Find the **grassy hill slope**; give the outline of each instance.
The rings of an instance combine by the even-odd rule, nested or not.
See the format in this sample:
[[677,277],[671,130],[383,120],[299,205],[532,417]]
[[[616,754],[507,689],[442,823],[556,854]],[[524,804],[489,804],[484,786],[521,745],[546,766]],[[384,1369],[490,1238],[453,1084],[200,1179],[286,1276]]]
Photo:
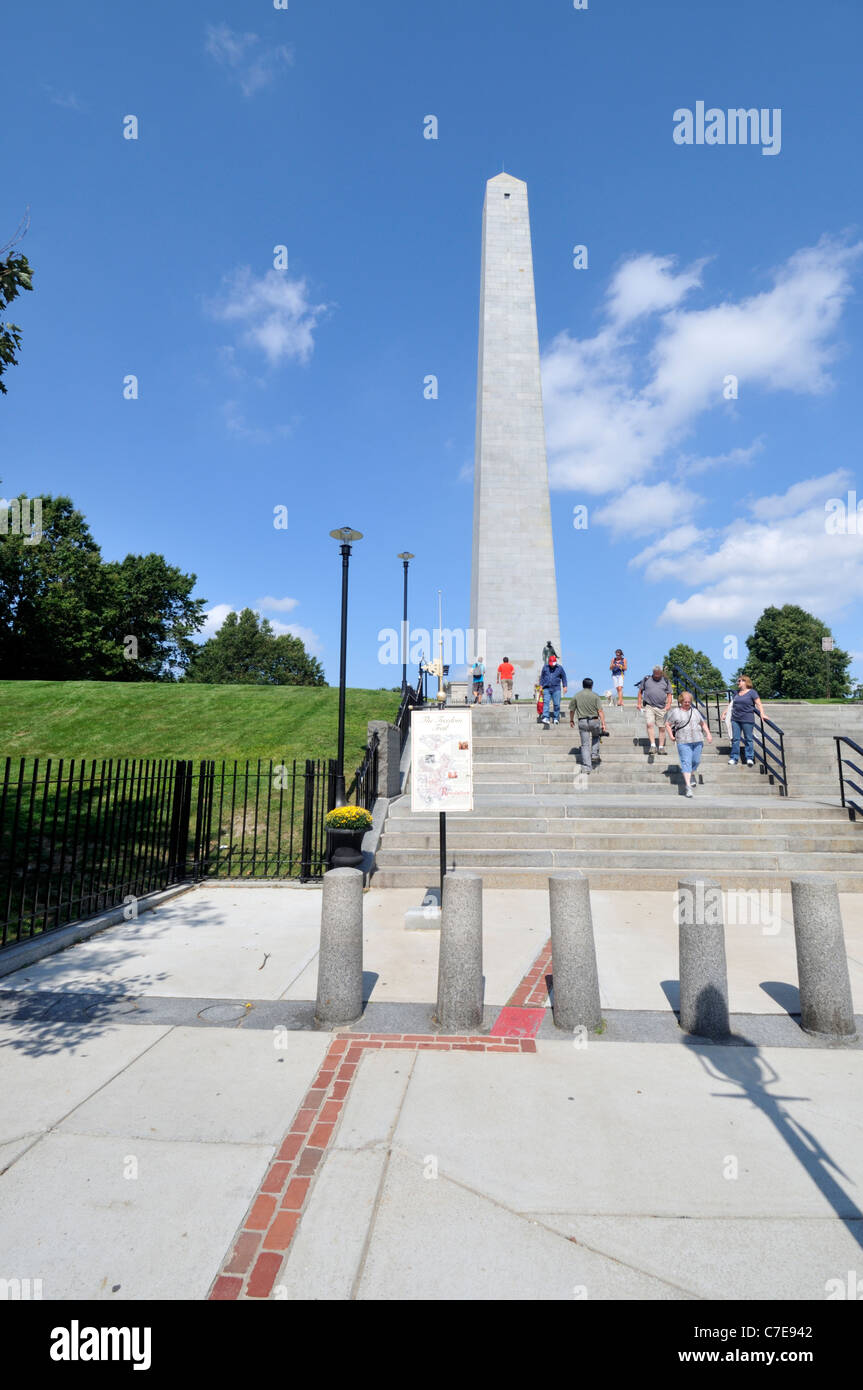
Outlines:
[[[118,757],[225,758],[295,758],[335,756],[337,748],[338,689],[334,688],[137,684],[117,682],[76,682],[0,681],[0,750],[3,756],[86,758]],[[346,695],[345,767],[349,774],[361,759],[366,745],[366,721],[378,718],[393,720],[399,706],[399,693],[380,690],[348,689]]]

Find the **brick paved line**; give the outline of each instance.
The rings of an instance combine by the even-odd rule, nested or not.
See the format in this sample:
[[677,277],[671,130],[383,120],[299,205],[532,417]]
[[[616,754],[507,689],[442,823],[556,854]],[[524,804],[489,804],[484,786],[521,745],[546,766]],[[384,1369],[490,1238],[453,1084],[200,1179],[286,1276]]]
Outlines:
[[551,943],[551,939],[543,946],[536,959],[507,1002],[507,1007],[544,1007],[549,995],[548,984],[552,974]]
[[264,1299],[270,1297],[309,1198],[314,1179],[329,1146],[364,1050],[394,1046],[408,1050],[483,1051],[516,1055],[537,1050],[533,1039],[482,1036],[349,1034],[335,1037],[264,1177],[208,1295],[209,1300]]

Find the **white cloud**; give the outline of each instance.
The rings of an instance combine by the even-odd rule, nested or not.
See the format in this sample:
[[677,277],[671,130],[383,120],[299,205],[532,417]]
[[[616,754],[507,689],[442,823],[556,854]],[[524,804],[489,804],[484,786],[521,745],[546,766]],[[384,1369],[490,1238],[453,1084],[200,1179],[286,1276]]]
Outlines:
[[223,67],[227,69],[231,78],[237,81],[246,97],[250,97],[263,88],[270,85],[282,67],[293,63],[293,51],[282,44],[269,49],[261,46],[260,37],[253,33],[241,34],[232,30],[224,23],[217,26],[208,25],[206,31],[205,51]]
[[[713,549],[704,533],[697,533],[680,546],[681,534],[670,533],[664,552],[661,542],[642,552],[632,563],[643,564],[648,582],[671,581],[685,594],[667,601],[658,623],[683,627],[723,627],[726,632],[736,632],[751,624],[766,607],[796,604],[824,619],[837,618],[863,599],[863,536],[855,534],[840,535],[827,533],[825,502],[846,487],[850,475],[841,471],[793,485],[783,496],[757,499],[749,507],[750,516],[736,520],[714,536]],[[686,594],[696,582],[699,589]]]
[[288,437],[292,432],[292,426],[285,424],[268,427],[249,425],[245,415],[235,400],[229,400],[222,403],[221,413],[229,433],[249,442],[259,444],[267,444]]
[[678,484],[665,481],[652,485],[636,484],[593,513],[594,523],[611,527],[615,538],[622,535],[641,535],[656,530],[666,523],[674,526],[687,520],[703,499]]
[[[543,357],[543,387],[551,486],[598,494],[618,491],[648,475],[693,428],[704,412],[732,405],[723,396],[726,375],[737,376],[740,390],[756,388],[819,395],[832,387],[828,369],[837,352],[832,336],[851,292],[851,274],[863,248],[824,236],[816,246],[798,251],[774,272],[772,288],[736,302],[688,312],[679,303],[700,280],[702,261],[675,277],[669,258],[637,257],[616,271],[609,294],[608,321],[592,339],[578,340],[564,332],[555,339]],[[659,319],[641,324],[636,336],[626,326],[655,313]],[[653,344],[644,344],[644,329],[653,328]]]
[[313,305],[309,300],[306,279],[291,280],[282,272],[271,270],[256,279],[249,267],[243,266],[224,278],[221,297],[208,303],[209,312],[215,319],[239,324],[242,328],[241,343],[262,350],[271,366],[286,359],[307,362],[314,348],[314,331],[329,305]]
[[[275,635],[291,634],[300,638],[311,655],[320,656],[323,650],[323,645],[319,636],[311,628],[294,624],[286,624],[277,619],[270,619],[270,625]],[[205,624],[197,636],[200,642],[216,635],[229,613],[234,612],[239,613],[244,605],[217,604],[205,612]],[[260,619],[263,610],[289,612],[299,605],[299,601],[288,597],[280,598],[266,596],[257,601],[253,610]]]
[[629,561],[631,567],[645,566],[651,563],[658,557],[689,550],[715,533],[709,530],[702,530],[691,524],[687,524],[672,529],[657,541],[652,543]]
[[458,475],[458,483],[472,483],[474,476],[474,461],[472,459],[463,463]]
[[690,476],[697,473],[720,471],[727,467],[743,466],[749,464],[763,451],[765,444],[765,436],[759,436],[748,447],[737,447],[723,454],[712,456],[684,456],[679,460],[676,471],[678,476]]
[[236,610],[230,604],[218,604],[205,612],[205,624],[196,636],[202,641],[214,636],[222,625],[229,613]]
[[817,500],[821,506],[821,515],[824,515],[823,504],[827,497],[845,492],[853,481],[851,473],[843,468],[830,474],[801,481],[791,486],[785,494],[764,497],[751,503],[752,514],[760,519],[773,521],[785,516],[791,516],[805,509]]
[[264,612],[290,612],[299,605],[299,600],[290,597],[278,598],[271,596],[266,596],[256,600],[256,608]]
[[86,110],[85,105],[74,92],[59,90],[48,84],[43,84],[43,88],[47,93],[52,104],[58,105],[62,108],[79,112]]
[[277,620],[272,620],[271,625],[276,636],[290,634],[300,638],[309,654],[316,657],[322,654],[323,648],[321,639],[311,628],[294,624],[285,624]]
[[707,262],[706,258],[696,262],[686,270],[677,275],[672,272],[677,259],[671,256],[661,257],[647,253],[637,256],[623,263],[613,276],[607,295],[609,319],[620,325],[631,322],[650,312],[669,309],[678,304],[691,289],[701,285],[701,273]]

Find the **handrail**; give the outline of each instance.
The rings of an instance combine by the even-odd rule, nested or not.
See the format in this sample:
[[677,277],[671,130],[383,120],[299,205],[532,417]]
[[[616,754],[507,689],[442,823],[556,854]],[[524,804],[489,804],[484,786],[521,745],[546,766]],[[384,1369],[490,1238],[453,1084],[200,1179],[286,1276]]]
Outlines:
[[[772,720],[758,716],[761,730],[754,732],[755,738],[761,739],[761,750],[753,744],[756,757],[761,762],[760,773],[768,775],[772,785],[774,778],[780,781],[785,796],[789,795],[789,784],[784,742],[784,731]],[[765,732],[765,724],[774,730],[780,736],[778,741]],[[779,750],[777,754],[767,747],[768,743]],[[768,758],[772,759],[776,766],[768,765]]]
[[863,768],[847,758],[843,758],[840,751],[840,743],[845,743],[863,757],[863,748],[847,735],[833,735],[836,745],[841,801],[842,807],[849,811],[849,819],[853,822],[856,818],[856,813],[863,815],[863,806],[847,797],[845,787],[849,785],[863,796],[863,786],[859,785],[843,774],[843,762],[863,778]]
[[672,680],[675,690],[675,698],[679,699],[681,689],[687,689],[692,694],[696,707],[711,727],[711,701],[715,702],[716,724],[717,733],[721,725],[719,703],[720,693],[726,698],[731,698],[731,693],[727,688],[710,691],[701,686],[695,678],[675,664],[672,668]]
[[395,726],[399,732],[400,751],[403,751],[410,728],[410,711],[423,704],[422,687],[422,671],[418,675],[417,685],[415,689],[408,685],[404,690],[395,722]]

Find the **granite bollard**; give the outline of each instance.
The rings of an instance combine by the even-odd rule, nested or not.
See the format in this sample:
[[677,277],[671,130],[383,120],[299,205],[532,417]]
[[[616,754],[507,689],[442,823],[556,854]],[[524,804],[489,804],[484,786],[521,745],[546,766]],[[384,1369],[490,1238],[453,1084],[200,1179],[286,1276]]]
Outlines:
[[581,1026],[591,1030],[600,1029],[602,1019],[594,936],[588,879],[579,871],[574,874],[550,875],[549,882],[553,987],[553,1016],[556,1027],[572,1031]]
[[791,879],[792,904],[801,1012],[801,1027],[808,1032],[837,1038],[856,1036],[856,1030],[846,950],[836,882],[823,874],[802,880]]
[[315,1012],[316,1021],[329,1026],[351,1023],[361,1016],[363,1008],[363,873],[355,868],[340,868],[328,871],[323,878],[317,997]]
[[680,990],[680,1027],[688,1033],[714,1039],[725,1038],[730,1034],[727,973],[721,888],[714,880],[694,878],[678,881],[679,970]]
[[482,881],[479,875],[467,873],[447,873],[444,878],[439,955],[438,991],[436,1020],[443,1031],[464,1032],[479,1028],[483,1018],[482,929]]

